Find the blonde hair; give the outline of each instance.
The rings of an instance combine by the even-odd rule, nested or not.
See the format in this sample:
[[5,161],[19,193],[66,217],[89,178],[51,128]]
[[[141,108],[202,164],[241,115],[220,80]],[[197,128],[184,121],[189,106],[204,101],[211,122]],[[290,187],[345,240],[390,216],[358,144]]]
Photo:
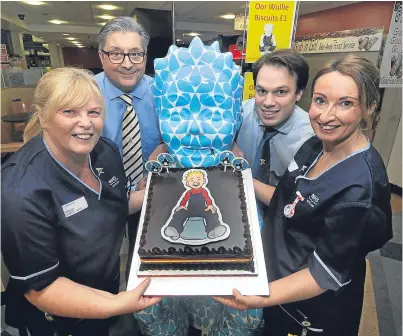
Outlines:
[[311,90],[313,94],[316,81],[323,75],[333,72],[338,72],[343,75],[352,78],[357,86],[359,95],[359,102],[361,107],[365,112],[366,114],[361,123],[360,126],[361,131],[367,131],[369,125],[371,130],[373,127],[373,118],[379,105],[380,101],[380,96],[379,87],[380,77],[378,68],[373,63],[367,59],[353,54],[350,54],[340,59],[332,61],[316,74],[312,82]]
[[84,106],[91,98],[95,94],[99,99],[102,110],[102,116],[105,116],[104,100],[101,92],[92,73],[86,70],[70,67],[64,68],[57,68],[46,73],[39,81],[34,93],[33,103],[31,107],[33,114],[26,127],[24,133],[24,142],[28,142],[32,138],[43,133],[41,122],[45,122],[54,116],[57,111],[65,108],[74,109]]
[[187,171],[185,176],[184,176],[186,183],[191,177],[192,176],[198,174],[203,176],[204,180],[206,180],[206,174],[204,170],[196,169],[191,169]]

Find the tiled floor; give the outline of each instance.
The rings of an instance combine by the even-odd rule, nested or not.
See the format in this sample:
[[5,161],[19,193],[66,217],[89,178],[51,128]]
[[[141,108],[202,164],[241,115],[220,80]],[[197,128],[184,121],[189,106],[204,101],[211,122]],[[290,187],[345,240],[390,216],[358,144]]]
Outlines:
[[[368,259],[369,264],[365,289],[365,298],[359,336],[402,336],[402,266],[401,262],[402,258],[402,198],[394,194],[392,196],[393,225],[394,237],[380,250],[375,251],[369,254]],[[110,336],[138,336],[136,324],[131,315],[121,316],[118,322],[110,332]],[[18,336],[18,330],[4,325],[4,310],[2,306],[1,315],[1,336]],[[121,289],[125,289],[125,275],[123,271],[121,274]],[[122,257],[122,266],[126,264],[127,255]]]

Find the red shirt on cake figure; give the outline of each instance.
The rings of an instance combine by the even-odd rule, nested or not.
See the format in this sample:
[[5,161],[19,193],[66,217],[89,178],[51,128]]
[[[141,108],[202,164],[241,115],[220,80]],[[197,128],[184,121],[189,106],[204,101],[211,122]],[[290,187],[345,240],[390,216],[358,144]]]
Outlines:
[[164,231],[164,234],[172,240],[178,240],[184,229],[184,222],[190,217],[200,217],[204,219],[206,228],[207,236],[210,239],[215,239],[223,236],[227,232],[227,228],[224,224],[223,226],[218,215],[217,207],[213,205],[213,200],[206,189],[207,180],[205,171],[198,169],[191,169],[185,173],[184,177],[186,186],[190,188],[183,196],[178,206],[174,211],[172,217]]

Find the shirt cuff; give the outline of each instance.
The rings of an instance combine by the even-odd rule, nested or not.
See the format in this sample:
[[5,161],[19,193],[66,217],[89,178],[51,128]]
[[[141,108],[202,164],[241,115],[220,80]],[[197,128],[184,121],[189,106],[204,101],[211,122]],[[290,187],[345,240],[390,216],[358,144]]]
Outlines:
[[20,288],[25,293],[32,289],[36,291],[40,291],[44,289],[54,282],[59,276],[59,262],[49,268],[26,276],[20,276],[10,275],[10,281],[12,281],[16,284],[16,288]]
[[317,253],[318,252],[314,251],[308,260],[308,264],[309,270],[312,276],[321,288],[324,289],[336,291],[343,287],[351,282],[351,279],[343,283],[338,279],[338,274],[333,272],[324,262]]

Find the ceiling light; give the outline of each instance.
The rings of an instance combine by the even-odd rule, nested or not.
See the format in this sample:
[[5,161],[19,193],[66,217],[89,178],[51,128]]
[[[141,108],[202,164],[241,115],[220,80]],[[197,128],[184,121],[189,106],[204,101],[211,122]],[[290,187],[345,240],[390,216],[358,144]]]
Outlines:
[[61,35],[67,36],[70,34],[65,33]]
[[96,7],[106,10],[114,10],[119,8],[119,7],[112,5],[100,5]]
[[102,25],[102,26],[106,24],[106,22],[100,22],[102,23],[97,23],[98,25]]
[[71,41],[76,40],[76,38],[72,37],[67,37],[69,38],[64,38]]
[[202,35],[202,34],[194,32],[192,32],[190,33],[186,34],[193,37],[197,36]]
[[219,16],[224,19],[231,20],[231,19],[235,19],[235,14],[228,14],[224,15]]
[[72,41],[73,44],[77,44],[78,45],[82,43],[78,41],[77,41]]
[[85,46],[80,45],[76,47],[82,48]]
[[110,15],[105,14],[103,15],[97,17],[107,20],[110,20],[115,18],[115,17]]
[[49,22],[55,24],[61,24],[68,23],[66,21],[56,20],[51,20],[47,22]]
[[176,39],[177,43],[178,42],[182,41],[182,39]]
[[26,4],[37,6],[40,5],[44,5],[45,3],[46,2],[38,1],[25,1]]

